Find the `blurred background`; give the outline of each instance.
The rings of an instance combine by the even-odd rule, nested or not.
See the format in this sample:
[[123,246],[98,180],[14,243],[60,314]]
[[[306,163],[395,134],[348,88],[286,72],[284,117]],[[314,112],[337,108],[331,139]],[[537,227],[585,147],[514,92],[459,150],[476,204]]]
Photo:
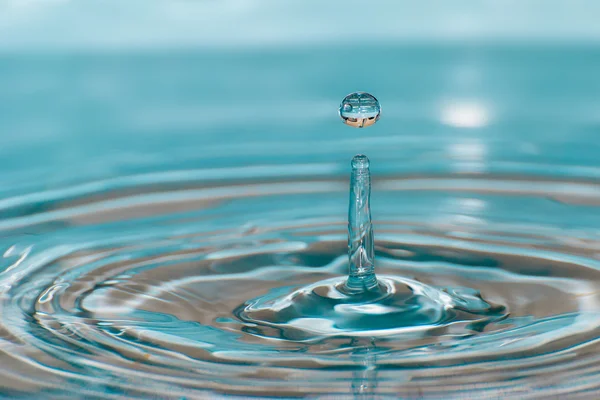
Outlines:
[[[360,1],[188,0],[73,1],[67,0],[1,0],[0,13],[0,197],[5,197],[126,176],[143,178],[146,174],[244,166],[274,166],[273,175],[289,164],[311,174],[346,173],[348,160],[358,151],[370,155],[376,173],[488,173],[574,176],[594,179],[600,176],[599,150],[600,104],[600,4],[594,1],[433,1]],[[383,110],[381,121],[370,129],[351,129],[341,123],[336,111],[343,96],[356,90],[368,91],[380,99]]]
[[[600,43],[599,5],[593,1],[392,1],[321,1],[230,0],[214,1],[160,0],[104,1],[34,0],[4,0],[0,2],[0,159],[3,170],[0,191],[2,197],[118,177],[160,172],[244,166],[304,166],[317,174],[345,173],[349,158],[362,151],[373,159],[375,173],[496,173],[599,177]],[[361,130],[344,127],[337,115],[338,104],[347,93],[366,90],[380,99],[383,109],[382,120],[373,128]]]

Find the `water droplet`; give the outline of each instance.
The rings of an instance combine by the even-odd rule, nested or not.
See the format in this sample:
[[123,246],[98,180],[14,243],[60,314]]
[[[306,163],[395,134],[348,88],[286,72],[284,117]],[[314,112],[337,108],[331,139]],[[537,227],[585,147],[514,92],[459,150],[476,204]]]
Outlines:
[[381,113],[381,108],[378,100],[370,94],[365,92],[354,92],[345,97],[340,105],[339,113],[344,123],[350,126],[361,128],[373,125],[378,121]]

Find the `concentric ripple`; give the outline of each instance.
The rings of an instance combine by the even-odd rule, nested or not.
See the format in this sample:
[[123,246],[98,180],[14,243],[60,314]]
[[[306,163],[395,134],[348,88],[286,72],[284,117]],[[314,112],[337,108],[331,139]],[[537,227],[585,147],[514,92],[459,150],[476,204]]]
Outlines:
[[143,178],[152,184],[129,186],[120,181],[3,200],[1,205],[0,326],[0,364],[0,386],[7,397],[59,397],[75,391],[83,398],[213,398],[225,395],[347,397],[369,394],[393,398],[458,398],[468,390],[473,397],[529,398],[565,395],[584,398],[600,388],[600,232],[600,186],[594,182],[571,182],[508,177],[429,176],[412,178],[387,176],[372,183],[376,252],[380,287],[351,303],[340,284],[347,271],[345,206],[347,179],[307,176],[265,178],[175,183]]
[[346,279],[334,278],[301,288],[287,296],[278,299],[281,291],[278,287],[272,294],[249,301],[236,315],[245,322],[269,326],[280,330],[281,336],[294,340],[309,339],[313,337],[334,336],[348,336],[377,337],[406,334],[413,336],[417,333],[425,335],[427,330],[442,331],[441,327],[450,325],[464,325],[468,321],[476,321],[482,326],[493,318],[498,319],[504,307],[498,306],[494,307],[485,302],[478,293],[467,289],[437,289],[414,280],[393,276],[380,276],[378,288],[358,294],[345,292]]

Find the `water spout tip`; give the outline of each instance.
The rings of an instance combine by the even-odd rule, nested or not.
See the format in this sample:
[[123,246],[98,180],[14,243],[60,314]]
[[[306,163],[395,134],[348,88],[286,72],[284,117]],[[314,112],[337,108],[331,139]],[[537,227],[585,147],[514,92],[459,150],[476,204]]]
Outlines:
[[370,164],[370,162],[367,156],[366,155],[358,154],[352,159],[352,168],[355,169],[362,169],[369,168]]

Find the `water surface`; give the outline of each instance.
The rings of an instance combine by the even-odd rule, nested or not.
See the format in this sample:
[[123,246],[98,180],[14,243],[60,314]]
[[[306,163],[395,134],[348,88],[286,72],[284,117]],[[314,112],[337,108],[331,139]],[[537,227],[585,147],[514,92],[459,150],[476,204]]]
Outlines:
[[[107,54],[1,55],[0,100],[7,111],[1,119],[0,153],[4,173],[0,178],[0,394],[6,398],[58,398],[74,394],[82,398],[212,398],[221,396],[455,398],[462,396],[516,398],[593,397],[598,389],[600,226],[600,146],[597,140],[600,52],[591,47],[447,46],[381,46],[366,50],[372,68],[345,68],[353,55],[346,48],[276,51]],[[254,299],[283,296],[310,285],[347,274],[348,161],[359,151],[371,158],[373,219],[377,273],[384,277],[398,277],[476,301],[478,292],[493,309],[450,324],[433,311],[420,321],[395,315],[391,332],[389,320],[370,320],[374,328],[364,335],[352,334],[353,319],[325,327],[294,317],[274,326],[254,324],[240,313]],[[359,131],[343,125],[336,114],[341,96],[356,90],[368,90],[380,99],[385,111],[377,125]]]

